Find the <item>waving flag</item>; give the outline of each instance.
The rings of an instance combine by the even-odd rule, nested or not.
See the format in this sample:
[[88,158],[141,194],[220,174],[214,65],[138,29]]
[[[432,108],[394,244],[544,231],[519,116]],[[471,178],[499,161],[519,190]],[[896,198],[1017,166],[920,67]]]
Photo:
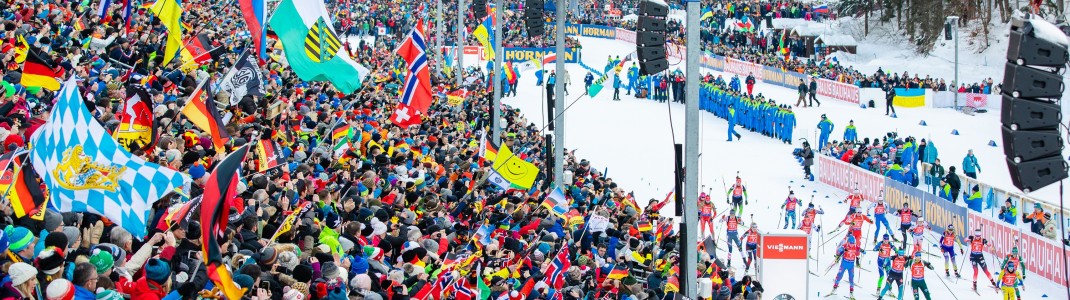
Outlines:
[[472,33],[472,34],[483,47],[484,55],[483,60],[493,60],[495,53],[494,45],[495,43],[493,17],[488,15],[481,23]]
[[55,67],[52,62],[52,58],[31,48],[27,51],[26,60],[23,65],[23,72],[21,80],[21,84],[28,87],[41,87],[52,91],[56,91],[60,89],[60,85],[59,78],[64,76],[64,69],[59,67]]
[[188,228],[189,221],[190,221],[194,212],[199,212],[200,210],[202,197],[200,195],[188,202],[172,205],[161,219],[156,226],[157,230],[164,231],[174,228],[182,229],[184,230]]
[[540,68],[541,69],[545,69],[545,66],[556,62],[557,54],[555,53],[549,53],[544,56],[544,57],[541,63]]
[[518,80],[516,68],[513,66],[512,62],[506,62],[503,67],[503,72],[505,76],[505,79],[511,84],[515,84]]
[[322,0],[283,0],[278,5],[268,22],[270,26],[278,36],[283,46],[286,59],[293,71],[304,81],[330,81],[334,87],[345,94],[350,94],[359,89],[370,71],[362,65],[354,61],[344,49],[332,25],[330,14]]
[[399,103],[390,119],[396,126],[407,127],[419,123],[421,115],[430,107],[432,100],[426,42],[423,30],[422,21],[418,21],[407,39],[397,49],[396,53],[404,59],[408,66],[408,72]]
[[102,19],[106,17],[107,17],[107,12],[110,6],[111,2],[111,0],[101,0],[97,8],[97,15]]
[[[41,209],[43,204],[46,200],[45,194],[38,182],[36,173],[30,164],[26,164],[28,151],[9,152],[0,158],[0,165],[4,166],[3,173],[0,177],[0,191],[3,191],[15,214],[16,218],[21,218],[28,215],[33,216]],[[8,171],[8,165],[12,170]]]
[[231,199],[237,196],[237,188],[240,177],[239,171],[243,160],[248,150],[248,145],[244,145],[233,152],[216,165],[205,183],[202,198],[200,221],[201,225],[201,251],[203,260],[206,264],[208,276],[216,287],[220,287],[226,299],[237,300],[241,298],[244,291],[236,285],[222,258],[222,253],[218,239],[223,238],[224,229],[227,228]]
[[222,120],[216,107],[214,97],[210,89],[210,79],[202,82],[190,97],[182,112],[187,117],[188,121],[196,126],[203,131],[211,135],[213,146],[218,150],[222,150],[226,142],[229,138],[229,134],[224,129]]
[[192,37],[186,41],[180,55],[184,65],[190,65],[194,66],[206,64],[213,60],[218,59],[222,51],[219,51],[213,47],[211,42],[207,35],[202,33]]
[[267,14],[265,0],[237,0],[247,26],[261,60],[266,60],[267,56],[266,49],[266,32],[265,19]]
[[284,161],[285,157],[279,145],[271,139],[261,139],[256,146],[256,151],[258,159],[257,170],[260,172],[264,172],[270,169],[277,167],[280,163]]
[[568,207],[569,205],[568,201],[560,187],[555,186],[553,190],[547,196],[542,205],[548,209],[551,213],[563,219],[568,211]]
[[149,162],[125,150],[90,113],[79,93],[75,78],[70,78],[61,89],[48,121],[36,131],[30,140],[33,147],[31,154],[34,168],[40,171],[44,182],[49,191],[52,204],[59,212],[89,212],[104,216],[137,237],[143,237],[147,234],[146,227],[153,203],[174,190],[187,187],[191,181],[187,175]]
[[505,189],[530,189],[539,173],[540,169],[533,164],[513,155],[513,154],[507,145],[502,145],[495,159],[488,181]]
[[228,72],[224,76],[219,83],[220,90],[227,91],[230,95],[230,105],[237,105],[245,96],[249,95],[261,97],[265,96],[266,89],[263,83],[263,75],[255,57],[251,56],[248,51],[243,53]]
[[561,289],[565,283],[565,275],[567,271],[571,266],[569,258],[569,249],[567,245],[562,247],[562,248],[554,258],[551,264],[546,268],[546,277],[550,286],[555,289]]
[[[182,28],[181,17],[183,10],[180,4],[175,0],[157,0],[149,10],[159,18],[161,23],[167,28],[167,38],[162,65],[166,65],[171,61],[182,46]],[[109,2],[111,1],[103,0]]]
[[119,124],[113,135],[122,146],[131,151],[138,150],[149,150],[153,148],[155,144],[156,132],[155,120],[153,112],[153,106],[151,97],[143,85],[135,84],[129,84],[126,88],[127,99],[124,102],[122,111],[117,113],[118,115]]
[[828,14],[829,12],[829,10],[828,5],[822,4],[823,5],[818,5],[813,7],[813,12],[818,13],[824,14]]

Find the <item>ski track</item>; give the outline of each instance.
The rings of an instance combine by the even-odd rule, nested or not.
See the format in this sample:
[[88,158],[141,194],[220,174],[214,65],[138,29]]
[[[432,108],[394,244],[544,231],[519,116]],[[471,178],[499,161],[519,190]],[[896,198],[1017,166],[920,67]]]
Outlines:
[[[718,213],[728,207],[723,192],[733,183],[737,170],[748,190],[749,204],[744,207],[743,222],[756,221],[761,229],[771,229],[783,222],[780,206],[791,188],[804,206],[811,201],[825,210],[814,222],[830,232],[846,214],[845,193],[820,183],[803,180],[803,170],[790,153],[800,145],[799,138],[814,140],[815,127],[821,114],[827,114],[836,126],[831,139],[839,140],[849,120],[854,119],[860,137],[879,137],[890,131],[919,138],[934,139],[945,165],[959,165],[967,149],[973,149],[982,165],[981,180],[1011,187],[1001,148],[986,146],[989,140],[1000,142],[998,112],[969,116],[947,109],[899,109],[899,119],[885,118],[882,109],[861,109],[852,104],[820,96],[822,107],[795,109],[798,125],[806,134],[802,137],[796,129],[795,144],[788,145],[736,126],[743,139],[726,143],[727,122],[707,112],[700,112],[700,192],[711,192]],[[571,81],[565,107],[575,102],[565,115],[565,149],[577,149],[577,157],[589,159],[593,167],[602,170],[608,169],[609,177],[626,189],[634,191],[639,204],[644,207],[651,198],[662,199],[673,189],[673,142],[684,144],[684,104],[665,104],[628,95],[621,89],[621,101],[612,101],[612,79],[607,80],[604,89],[595,97],[583,96],[583,79],[587,71],[577,64],[567,64]],[[811,274],[809,299],[822,298],[831,291],[838,268],[822,274],[832,261],[837,245],[842,236],[842,229],[835,238],[815,232],[811,240],[810,271],[821,276]],[[925,256],[936,270],[926,270],[926,282],[934,299],[977,299],[972,289],[972,269],[968,263],[960,267],[963,279],[935,278],[943,275],[943,260],[937,257]],[[542,127],[546,119],[543,89],[535,85],[534,68],[519,71],[518,97],[503,97],[502,102],[520,110],[530,122]],[[878,275],[872,241],[874,228],[867,223],[861,243],[868,253],[862,255],[860,266],[869,271],[857,270],[855,299],[874,299]],[[634,45],[619,41],[584,37],[577,37],[584,46],[582,62],[596,69],[604,68],[608,55],[624,57],[635,50]],[[1029,275],[1021,299],[1068,299],[1065,288],[1038,276]],[[759,82],[754,91],[781,103],[793,104],[797,97],[795,90]],[[1002,299],[1002,295],[991,288],[983,272],[979,272],[979,299]],[[732,263],[741,277],[744,262],[740,252],[732,254]],[[1056,193],[1056,188],[1048,187],[1030,195],[1040,199]],[[465,66],[486,66],[474,55],[465,55]],[[684,60],[669,58],[670,70],[684,70]],[[849,292],[846,273],[835,295],[842,296]],[[722,75],[727,82],[732,75],[703,68],[701,74]],[[938,247],[927,245],[922,249],[935,255],[941,255]],[[996,257],[985,255],[995,277]],[[717,232],[723,246],[724,224],[717,223]],[[667,206],[662,213],[668,215],[675,214],[674,206]],[[905,288],[905,298],[912,298],[908,284]],[[630,61],[621,75],[622,84],[627,82],[625,73]],[[952,129],[960,130],[960,136],[949,135]],[[924,119],[929,126],[916,125]],[[771,279],[762,284],[776,284]],[[764,270],[771,274],[778,270]]]

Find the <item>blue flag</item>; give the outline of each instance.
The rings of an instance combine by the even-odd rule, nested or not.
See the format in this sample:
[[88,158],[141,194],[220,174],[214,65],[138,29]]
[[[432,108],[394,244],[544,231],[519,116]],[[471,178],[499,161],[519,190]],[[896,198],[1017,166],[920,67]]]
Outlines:
[[147,161],[125,150],[90,113],[78,91],[77,85],[73,77],[63,85],[49,119],[31,137],[32,150],[31,155],[34,168],[43,171],[40,175],[51,194],[51,204],[58,212],[89,212],[104,216],[137,237],[142,238],[147,234],[147,225],[153,203],[171,192],[188,190],[191,180],[189,176]]

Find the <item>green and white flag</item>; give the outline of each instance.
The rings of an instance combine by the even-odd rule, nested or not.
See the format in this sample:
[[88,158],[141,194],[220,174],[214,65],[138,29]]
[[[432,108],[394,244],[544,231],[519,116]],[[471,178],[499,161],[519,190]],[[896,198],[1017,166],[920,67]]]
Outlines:
[[342,47],[342,43],[333,28],[330,16],[322,0],[283,0],[279,5],[269,21],[270,26],[278,36],[283,45],[286,58],[290,66],[300,79],[307,81],[330,81],[334,87],[346,94],[356,91],[370,72],[366,67],[354,61]]

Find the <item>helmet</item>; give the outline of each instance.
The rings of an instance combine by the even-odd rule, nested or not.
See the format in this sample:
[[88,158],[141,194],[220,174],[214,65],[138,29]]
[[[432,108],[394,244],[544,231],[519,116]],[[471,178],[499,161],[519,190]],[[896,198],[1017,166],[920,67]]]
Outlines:
[[813,208],[814,206],[814,205],[812,202],[808,204],[809,209],[810,208]]
[[919,217],[917,222],[919,223],[924,222],[924,217]]
[[1013,272],[1016,270],[1016,264],[1012,263],[1008,263],[1007,265],[1006,263],[1006,267],[1008,271]]
[[758,226],[756,222],[752,222],[751,224],[751,228],[757,228],[757,226]]
[[884,235],[883,233],[883,238],[884,240],[888,240],[890,238],[889,234],[885,233]]
[[848,235],[847,238],[847,242],[850,243],[855,243],[855,239],[853,235]]
[[915,257],[921,257],[922,252],[920,251],[916,251],[914,254]]
[[904,209],[905,208],[909,207],[909,203],[908,202],[904,202],[903,205]]
[[902,249],[898,249],[896,253],[897,253],[897,255],[901,256],[905,255],[905,251]]
[[950,225],[947,225],[946,229],[949,230],[954,230],[954,228],[953,224],[948,224]]

